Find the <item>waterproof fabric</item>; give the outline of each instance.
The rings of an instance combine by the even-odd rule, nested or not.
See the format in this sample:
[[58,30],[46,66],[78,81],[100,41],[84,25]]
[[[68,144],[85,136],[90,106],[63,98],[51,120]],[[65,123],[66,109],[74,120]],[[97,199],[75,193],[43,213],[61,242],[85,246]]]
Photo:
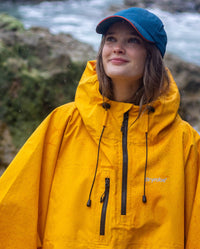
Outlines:
[[[198,133],[187,123],[181,120],[177,112],[179,105],[179,95],[177,87],[170,74],[170,89],[167,95],[161,97],[152,104],[155,110],[149,113],[146,109],[137,120],[138,107],[131,104],[116,102],[105,99],[110,105],[110,109],[105,110],[102,106],[103,101],[99,88],[94,61],[88,63],[77,90],[75,102],[67,104],[56,109],[47,117],[28,140],[0,179],[0,249],[33,249],[37,248],[50,249],[94,249],[98,248],[127,249],[200,249],[199,235],[200,231],[200,210],[199,151],[200,141]],[[122,134],[121,129],[124,113],[129,111],[127,138],[128,161],[126,214],[121,216],[122,190],[122,171],[123,163]],[[103,125],[105,126],[100,146],[97,173],[91,196],[91,207],[86,206],[93,179],[97,160],[98,145]],[[146,203],[142,202],[144,187],[144,176],[146,159],[147,159],[146,182]],[[105,222],[104,235],[100,235],[100,226]],[[105,210],[106,211],[105,221],[101,224],[102,214]],[[105,179],[109,179],[109,192],[105,184]],[[100,203],[100,196],[105,201]]]

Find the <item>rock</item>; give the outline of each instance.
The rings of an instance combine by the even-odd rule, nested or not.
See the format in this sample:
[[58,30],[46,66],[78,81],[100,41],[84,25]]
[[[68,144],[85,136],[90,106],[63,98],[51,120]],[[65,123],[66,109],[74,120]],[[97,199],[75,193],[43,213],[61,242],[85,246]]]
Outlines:
[[173,75],[177,81],[178,86],[181,91],[184,91],[185,94],[189,93],[194,94],[200,93],[200,66],[190,63],[188,63],[179,58],[179,57],[169,53],[167,53],[165,57],[165,62],[166,64],[172,72]]
[[[48,29],[44,28],[34,27],[26,31],[22,32],[0,32],[0,38],[4,45],[9,46],[13,46],[19,52],[22,57],[28,57],[29,55],[33,55],[43,61],[48,61],[55,58],[55,57],[63,59],[61,55],[65,56],[66,62],[70,60],[74,62],[84,61],[94,58],[95,54],[94,50],[90,45],[80,42],[76,40],[70,35],[61,34],[55,35],[51,34]],[[59,61],[61,66],[63,65],[63,61]],[[42,67],[46,67],[49,65],[43,64]]]
[[124,3],[126,7],[131,7],[131,6],[135,7],[150,8],[159,8],[165,11],[172,12],[200,12],[200,0],[196,0],[192,1],[188,0],[161,0],[163,1],[157,0],[143,0],[139,1],[135,0],[124,0]]
[[165,59],[165,63],[166,65],[170,70],[179,88],[181,96],[181,100],[180,113],[183,119],[187,121],[194,127],[199,131],[200,131],[200,114],[199,116],[200,110],[200,66],[190,63],[188,63],[176,56],[171,54],[166,54]]
[[11,162],[17,151],[13,144],[11,135],[10,134],[9,130],[6,124],[1,121],[0,122],[0,175],[2,174],[8,164]]

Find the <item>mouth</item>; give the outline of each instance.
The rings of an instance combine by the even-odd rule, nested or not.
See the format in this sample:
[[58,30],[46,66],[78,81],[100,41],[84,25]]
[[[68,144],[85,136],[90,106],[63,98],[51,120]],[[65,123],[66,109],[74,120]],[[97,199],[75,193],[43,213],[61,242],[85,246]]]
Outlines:
[[128,60],[121,58],[115,57],[117,58],[113,58],[109,59],[109,62],[113,63],[111,64],[119,65],[124,64],[128,62]]

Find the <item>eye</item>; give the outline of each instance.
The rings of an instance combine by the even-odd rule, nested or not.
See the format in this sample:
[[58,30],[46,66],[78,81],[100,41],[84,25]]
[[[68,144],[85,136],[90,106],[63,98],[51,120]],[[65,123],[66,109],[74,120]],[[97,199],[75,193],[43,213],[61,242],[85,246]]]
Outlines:
[[107,42],[115,42],[116,40],[114,36],[107,36],[105,40]]
[[128,43],[141,44],[141,42],[140,38],[134,37],[128,39]]

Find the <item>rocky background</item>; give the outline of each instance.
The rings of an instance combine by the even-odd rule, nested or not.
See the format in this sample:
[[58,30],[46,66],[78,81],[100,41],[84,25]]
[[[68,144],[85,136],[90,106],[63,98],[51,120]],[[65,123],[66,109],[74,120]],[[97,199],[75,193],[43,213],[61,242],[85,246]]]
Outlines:
[[[86,60],[95,59],[96,53],[90,45],[79,42],[69,35],[64,34],[54,35],[50,33],[48,29],[35,27],[25,30],[21,22],[14,18],[1,13],[0,18],[0,111],[0,175],[13,158],[19,149],[32,132],[51,110],[58,106],[67,102],[73,100],[76,87],[86,64]],[[166,54],[165,59],[165,63],[170,69],[179,87],[182,96],[180,112],[182,118],[190,122],[200,132],[200,67],[196,65],[186,62],[171,54]],[[124,0],[125,7],[135,6],[146,7],[153,5],[159,6],[161,1],[145,0],[138,1]],[[199,11],[199,0],[195,0],[192,8],[189,1],[183,1],[178,11],[185,11],[186,5],[192,11]],[[171,11],[177,11],[175,6],[172,8],[174,1],[167,0],[163,0],[161,9],[170,4]],[[177,0],[176,3],[181,0]]]
[[60,105],[73,100],[76,87],[86,64],[87,59],[94,59],[96,54],[91,46],[77,41],[70,36],[65,34],[53,35],[46,29],[37,27],[25,30],[21,22],[14,18],[1,13],[0,18],[0,111],[0,167],[5,168],[28,137],[51,110]]

